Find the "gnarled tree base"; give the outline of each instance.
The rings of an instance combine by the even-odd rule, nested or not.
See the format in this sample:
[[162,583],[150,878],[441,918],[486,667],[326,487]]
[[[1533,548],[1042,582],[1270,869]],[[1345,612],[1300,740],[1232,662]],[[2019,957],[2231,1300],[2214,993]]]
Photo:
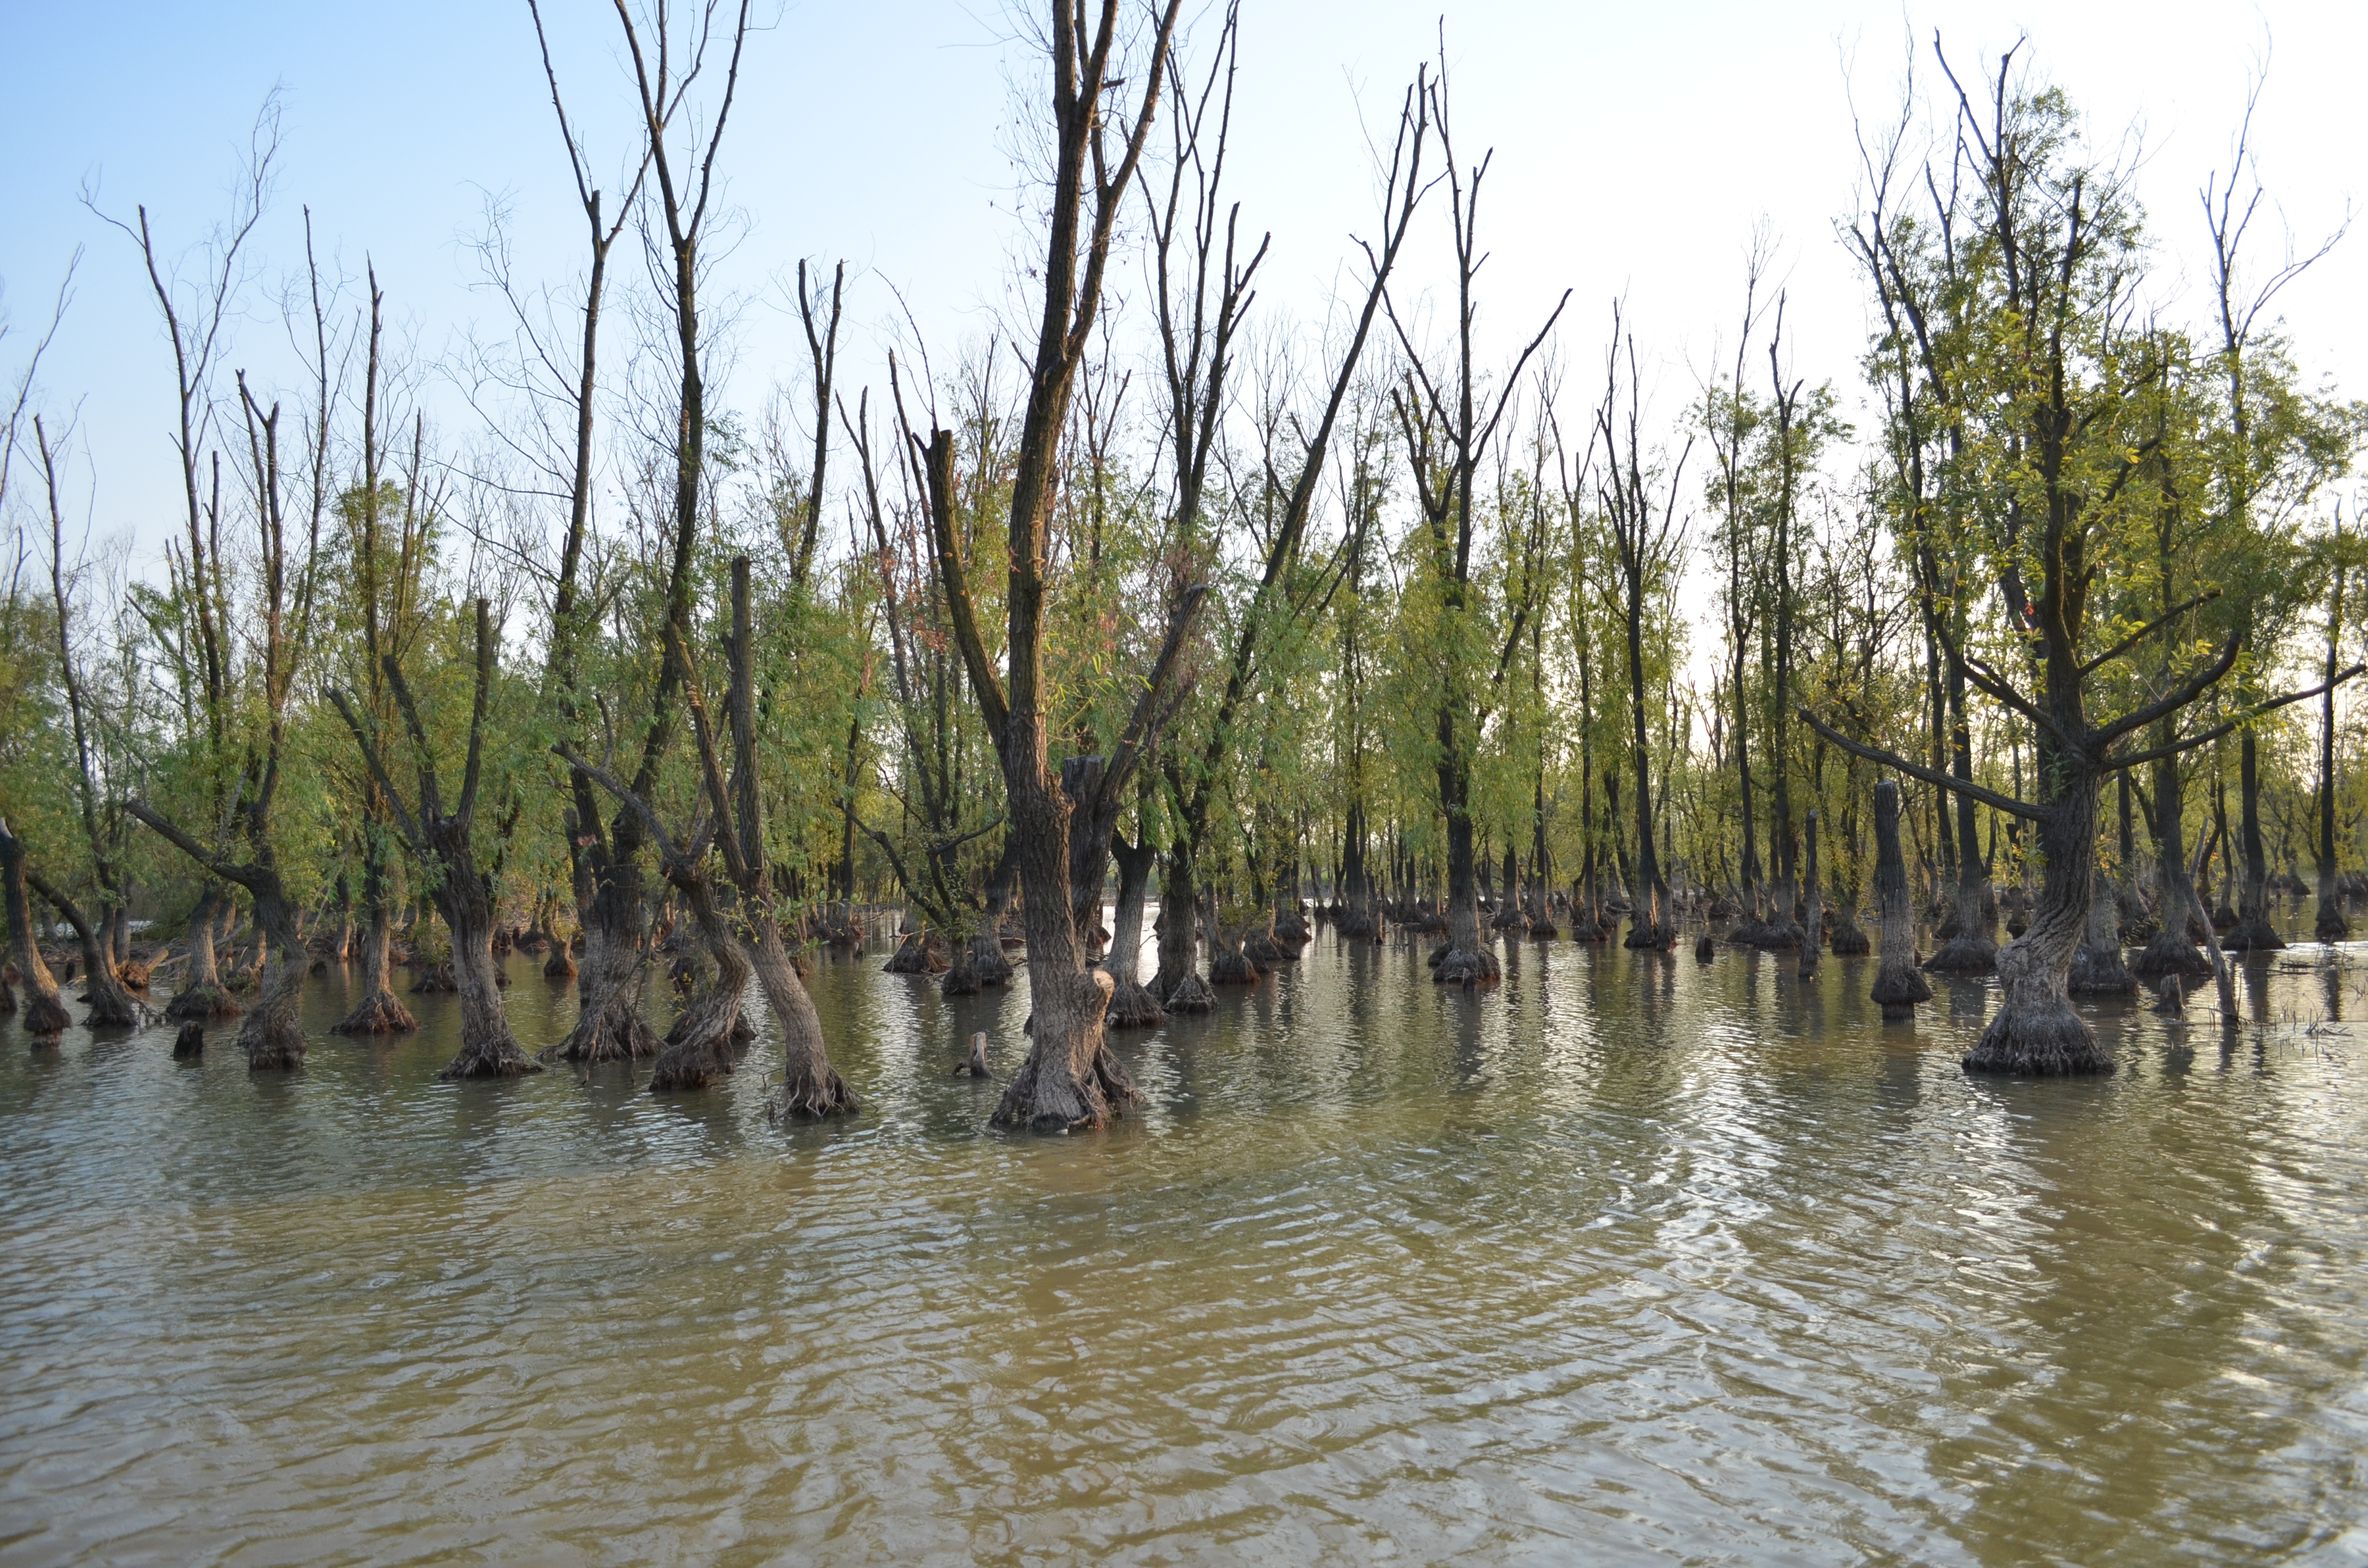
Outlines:
[[1964,1071],[2033,1076],[2071,1076],[2110,1074],[2116,1069],[2114,1060],[2099,1048],[2093,1032],[2067,1004],[2020,1008],[2010,1002],[1990,1021],[1976,1047],[1961,1060]]
[[1433,950],[1429,960],[1434,983],[1469,987],[1497,983],[1501,978],[1501,966],[1494,950],[1485,945],[1465,949],[1449,947]]
[[204,1051],[204,1029],[201,1024],[193,1021],[184,1024],[176,1034],[172,1051],[173,1060],[187,1061],[201,1057]]
[[57,998],[35,993],[28,1000],[20,1027],[40,1043],[54,1043],[55,1040],[72,1022],[71,1016]]
[[1164,1022],[1167,1011],[1147,988],[1139,983],[1128,983],[1114,987],[1104,1022],[1107,1028],[1144,1028],[1155,1027]]
[[2256,915],[2239,920],[2221,941],[2224,951],[2271,951],[2284,949],[2286,944],[2263,915]]
[[1873,941],[1850,915],[1844,915],[1838,923],[1827,944],[1833,954],[1839,957],[1863,957],[1873,951]]
[[1070,1072],[1055,1053],[1032,1051],[1019,1074],[1008,1087],[990,1120],[994,1125],[1042,1133],[1099,1130],[1119,1116],[1140,1096],[1131,1076],[1105,1043],[1095,1050],[1090,1067],[1082,1077]]
[[2197,944],[2188,939],[2185,932],[2167,928],[2159,930],[2128,967],[2135,975],[2150,978],[2171,975],[2203,978],[2213,974],[2211,962]]
[[250,1071],[285,1071],[302,1067],[306,1054],[306,1040],[290,1010],[265,1006],[249,1015],[242,1028],[239,1041],[245,1053]]
[[390,992],[381,988],[365,998],[331,1029],[333,1033],[367,1036],[412,1032],[418,1028],[416,1017]]
[[2138,981],[2125,964],[2119,945],[2099,946],[2085,944],[2075,952],[2069,973],[2068,989],[2074,994],[2126,994],[2139,990]]
[[826,1062],[818,1074],[811,1071],[799,1073],[767,1097],[766,1109],[768,1119],[824,1119],[855,1113],[860,1109],[860,1098]]
[[542,1065],[528,1055],[507,1030],[501,1030],[485,1039],[472,1041],[465,1039],[461,1051],[437,1074],[440,1080],[450,1081],[516,1078],[542,1071]]
[[1643,922],[1634,923],[1622,944],[1625,949],[1634,950],[1665,951],[1675,949],[1679,935],[1674,927]]
[[245,1009],[225,988],[217,983],[199,983],[185,987],[169,1000],[165,1010],[166,1018],[208,1021],[236,1017]]
[[1943,973],[1981,974],[1995,972],[1998,967],[1998,949],[1995,941],[1986,937],[1959,935],[1944,942],[1922,965],[1926,971]]
[[1208,983],[1196,972],[1188,972],[1172,989],[1163,1004],[1169,1014],[1187,1015],[1204,1014],[1213,1011],[1217,1004],[1217,998]]

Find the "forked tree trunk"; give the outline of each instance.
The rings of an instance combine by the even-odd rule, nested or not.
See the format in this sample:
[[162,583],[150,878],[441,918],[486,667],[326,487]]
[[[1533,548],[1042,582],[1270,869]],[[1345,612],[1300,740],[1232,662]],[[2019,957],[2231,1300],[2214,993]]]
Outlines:
[[217,920],[231,900],[219,883],[209,883],[188,918],[186,934],[188,957],[182,986],[168,1002],[165,1010],[168,1018],[203,1021],[234,1017],[243,1009],[222,982],[217,956],[215,934]]
[[579,1016],[570,1033],[545,1054],[572,1062],[593,1062],[640,1060],[656,1056],[663,1048],[642,1014],[648,969],[638,865],[629,858],[604,869],[584,926],[586,943],[578,978]]
[[1117,900],[1113,915],[1114,934],[1103,968],[1110,973],[1113,989],[1105,1022],[1111,1028],[1154,1027],[1165,1021],[1165,1008],[1139,979],[1144,917],[1150,873],[1158,852],[1149,841],[1133,846],[1120,840],[1111,848],[1118,869]]
[[116,972],[104,924],[89,920],[79,904],[41,876],[27,869],[28,881],[74,930],[82,955],[86,1010],[84,1021],[86,1027],[128,1027],[140,1023],[139,1009]]
[[2028,927],[1998,956],[2003,1002],[1975,1049],[1963,1059],[1966,1070],[2046,1076],[2111,1073],[2115,1063],[2069,1003],[2067,982],[2072,960],[2088,926],[2091,899],[2098,780],[2089,769],[2068,760],[2055,766],[2057,795],[2037,824],[2037,838],[2046,862],[2042,888]]
[[1930,1000],[1931,987],[1917,963],[1913,909],[1899,836],[1898,787],[1894,780],[1884,779],[1876,784],[1874,823],[1877,844],[1876,890],[1881,930],[1881,953],[1871,998],[1881,1006],[1884,1018],[1894,1021],[1912,1017],[1915,1005]]
[[519,1047],[508,1024],[491,945],[493,913],[480,881],[472,873],[467,879],[475,895],[461,892],[438,900],[450,931],[452,946],[451,964],[461,1018],[461,1048],[438,1075],[447,1080],[517,1077],[541,1071],[541,1065]]
[[21,1027],[39,1044],[51,1044],[73,1022],[61,998],[58,984],[41,956],[28,894],[24,850],[21,842],[0,821],[0,886],[5,886],[6,909],[10,930],[12,954],[28,994]]

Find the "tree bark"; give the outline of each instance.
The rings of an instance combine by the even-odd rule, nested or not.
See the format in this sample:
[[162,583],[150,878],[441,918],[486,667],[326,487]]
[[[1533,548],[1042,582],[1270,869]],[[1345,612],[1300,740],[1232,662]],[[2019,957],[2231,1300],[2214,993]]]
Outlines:
[[703,1089],[732,1072],[735,1064],[733,1045],[752,967],[716,908],[705,877],[692,867],[674,875],[716,971],[685,1006],[666,1037],[666,1046],[655,1063],[650,1086],[654,1092]]
[[117,974],[104,925],[88,918],[78,903],[28,867],[26,874],[29,882],[74,929],[83,957],[87,1010],[84,1020],[86,1027],[126,1027],[141,1022],[137,1006]]
[[1119,874],[1113,938],[1103,965],[1112,981],[1112,994],[1106,1020],[1111,1028],[1146,1028],[1163,1023],[1167,1013],[1156,997],[1139,981],[1144,917],[1149,877],[1158,853],[1150,842],[1131,845],[1120,840],[1111,846]]
[[1881,953],[1871,998],[1881,1006],[1884,1017],[1891,1022],[1911,1017],[1916,1005],[1931,999],[1931,987],[1917,964],[1913,907],[1899,836],[1898,785],[1885,778],[1876,785],[1874,816],[1877,848],[1876,889],[1881,929]]
[[5,888],[6,907],[10,929],[13,957],[28,994],[20,1027],[39,1044],[55,1044],[55,1039],[73,1022],[61,998],[58,984],[42,958],[28,894],[24,847],[0,820],[0,888]]
[[379,824],[366,825],[362,889],[363,917],[353,945],[360,959],[361,981],[356,1004],[333,1028],[335,1032],[351,1035],[375,1035],[415,1031],[417,1018],[396,998],[388,983],[391,929],[385,887],[386,852]]
[[208,882],[188,919],[185,936],[188,955],[182,986],[168,1002],[165,1010],[167,1018],[205,1021],[234,1017],[244,1009],[222,983],[215,944],[215,926],[230,896],[218,882]]
[[2029,926],[1997,959],[2004,999],[1975,1049],[1963,1059],[1966,1070],[2045,1076],[2111,1073],[2114,1060],[2099,1048],[2093,1032],[2069,1004],[2067,982],[2073,956],[2088,926],[2091,899],[2098,780],[2091,770],[2077,763],[2055,769],[2057,795],[2037,825],[2039,845],[2045,860],[2042,889]]

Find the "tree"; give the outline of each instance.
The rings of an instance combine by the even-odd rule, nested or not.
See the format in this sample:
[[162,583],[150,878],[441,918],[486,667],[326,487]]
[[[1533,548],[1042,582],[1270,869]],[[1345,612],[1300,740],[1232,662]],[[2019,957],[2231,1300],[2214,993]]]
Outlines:
[[[935,428],[921,457],[927,481],[939,578],[973,696],[997,752],[1010,812],[1008,833],[1023,891],[1032,1017],[1030,1051],[994,1113],[996,1123],[1042,1131],[1100,1127],[1135,1097],[1131,1078],[1103,1041],[1103,1018],[1112,983],[1105,972],[1087,970],[1071,911],[1070,820],[1076,808],[1050,761],[1042,685],[1045,530],[1068,405],[1099,310],[1113,232],[1156,113],[1180,1],[1171,0],[1158,11],[1132,121],[1103,100],[1121,82],[1111,72],[1119,41],[1119,0],[1103,0],[1093,28],[1064,4],[1052,6],[1052,101],[1055,163],[1043,277],[1043,302],[1010,494],[1006,670],[998,675],[985,650],[954,530],[954,437]],[[1159,689],[1146,682],[1126,740],[1099,776],[1101,790],[1116,794],[1129,783]],[[1111,126],[1123,127],[1122,151],[1112,160],[1107,136]],[[1088,226],[1081,233],[1087,180],[1094,199]]]
[[352,699],[340,689],[331,694],[422,873],[450,934],[454,980],[461,1014],[461,1049],[438,1076],[448,1079],[508,1078],[541,1071],[518,1045],[507,1023],[491,947],[495,913],[493,880],[479,869],[474,831],[484,770],[485,734],[497,645],[490,602],[475,599],[474,676],[463,774],[459,795],[447,809],[428,734],[400,664],[390,653],[381,665],[414,752],[417,782],[413,801],[405,801],[388,767],[382,738],[366,725]]

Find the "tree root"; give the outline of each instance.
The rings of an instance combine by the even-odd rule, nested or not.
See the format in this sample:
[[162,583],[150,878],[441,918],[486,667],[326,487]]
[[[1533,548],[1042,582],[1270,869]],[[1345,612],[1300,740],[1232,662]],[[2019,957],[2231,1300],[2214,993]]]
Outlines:
[[1469,988],[1496,983],[1501,979],[1501,966],[1494,950],[1484,945],[1472,949],[1458,949],[1451,947],[1434,949],[1429,959],[1433,983]]
[[807,1071],[773,1091],[765,1104],[768,1120],[801,1119],[824,1119],[855,1113],[860,1109],[860,1100],[834,1070],[825,1065],[820,1074]]
[[543,1071],[541,1063],[529,1057],[505,1029],[495,1040],[464,1043],[461,1051],[437,1074],[440,1081],[456,1081],[516,1078]]

